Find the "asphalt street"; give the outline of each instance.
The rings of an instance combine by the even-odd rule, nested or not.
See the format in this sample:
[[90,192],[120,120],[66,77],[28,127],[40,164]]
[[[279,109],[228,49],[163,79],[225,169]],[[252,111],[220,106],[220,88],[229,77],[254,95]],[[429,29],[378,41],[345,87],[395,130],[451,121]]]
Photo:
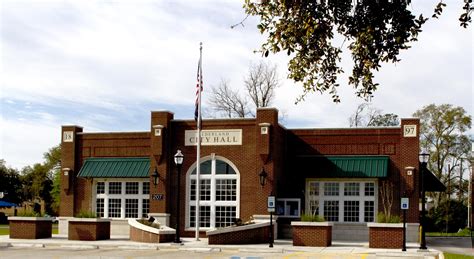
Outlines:
[[470,255],[474,257],[474,253],[473,244],[471,237],[427,237],[427,244],[428,248],[432,248],[441,251],[460,254]]

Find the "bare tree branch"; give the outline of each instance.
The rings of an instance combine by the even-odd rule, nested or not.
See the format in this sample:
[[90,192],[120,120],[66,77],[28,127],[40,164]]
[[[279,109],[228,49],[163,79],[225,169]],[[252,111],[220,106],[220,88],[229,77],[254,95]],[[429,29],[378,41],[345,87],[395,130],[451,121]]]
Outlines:
[[238,92],[231,89],[227,80],[222,79],[218,87],[213,87],[211,93],[209,103],[213,110],[220,113],[225,117],[231,118],[234,117],[238,117],[242,118],[249,114],[250,114],[247,104],[248,102],[246,98],[240,96]]

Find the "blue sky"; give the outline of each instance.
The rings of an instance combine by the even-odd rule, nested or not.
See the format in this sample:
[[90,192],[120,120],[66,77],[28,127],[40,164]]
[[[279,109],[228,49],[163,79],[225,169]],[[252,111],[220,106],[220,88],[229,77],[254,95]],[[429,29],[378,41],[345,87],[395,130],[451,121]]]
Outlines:
[[[251,64],[261,60],[261,55],[252,51],[258,49],[264,38],[256,28],[257,20],[253,17],[245,21],[245,27],[229,28],[245,17],[241,1],[184,1],[124,1],[50,1],[4,0],[0,2],[0,137],[0,158],[5,159],[8,165],[18,168],[42,161],[42,154],[60,142],[60,126],[72,124],[83,126],[85,132],[132,131],[148,131],[151,110],[171,110],[177,119],[189,119],[193,117],[196,68],[199,55],[199,42],[203,42],[204,108],[211,88],[226,78],[234,89],[243,89],[243,78]],[[457,22],[462,2],[451,0],[439,20],[429,20],[419,38],[411,49],[402,53],[400,64],[385,64],[375,78],[381,85],[372,100],[373,106],[389,113],[395,113],[402,117],[410,117],[413,112],[425,105],[448,103],[464,107],[472,116],[473,90],[473,28],[462,29]],[[295,105],[295,100],[301,93],[301,87],[286,79],[286,63],[288,59],[284,54],[265,59],[277,65],[283,85],[277,90],[273,105],[286,115],[285,127],[348,127],[348,119],[362,100],[355,97],[353,88],[347,86],[347,75],[341,77],[339,92],[343,103],[333,104],[329,95],[312,94],[305,102]],[[410,7],[416,13],[430,14],[437,1],[414,0]],[[350,56],[346,53],[342,64],[346,73],[351,71]]]

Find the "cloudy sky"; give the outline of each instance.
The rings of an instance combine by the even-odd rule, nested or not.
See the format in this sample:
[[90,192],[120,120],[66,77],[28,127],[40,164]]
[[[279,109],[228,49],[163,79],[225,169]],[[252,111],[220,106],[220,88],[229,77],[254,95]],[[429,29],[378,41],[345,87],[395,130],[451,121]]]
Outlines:
[[[210,86],[216,86],[221,79],[227,79],[233,89],[242,89],[244,76],[251,64],[261,60],[260,55],[253,52],[263,40],[256,28],[257,20],[253,18],[246,19],[244,27],[229,28],[245,17],[241,1],[232,0],[129,1],[122,0],[94,1],[47,1],[1,0],[0,5],[0,159],[5,159],[7,164],[18,169],[42,161],[42,155],[51,147],[60,143],[60,126],[73,124],[83,126],[85,132],[132,131],[148,131],[151,110],[171,110],[177,119],[189,119],[193,117],[196,68],[199,55],[199,42],[203,42],[204,106]],[[447,103],[464,107],[472,116],[473,90],[473,29],[461,29],[457,20],[461,10],[461,1],[447,0],[448,5],[440,20],[429,20],[419,38],[410,50],[403,52],[401,63],[384,65],[375,78],[381,85],[372,100],[373,106],[389,113],[395,113],[402,117],[410,117],[413,112],[425,105]],[[286,55],[277,55],[266,60],[277,64],[283,84],[277,91],[273,106],[286,114],[284,125],[289,128],[314,127],[347,127],[349,117],[363,100],[356,98],[353,89],[347,86],[347,76],[340,79],[342,104],[334,104],[329,95],[314,94],[295,106],[295,100],[302,92],[299,86],[286,79]],[[413,12],[431,14],[436,1],[415,0],[411,5]],[[345,71],[350,71],[350,58],[343,61]]]

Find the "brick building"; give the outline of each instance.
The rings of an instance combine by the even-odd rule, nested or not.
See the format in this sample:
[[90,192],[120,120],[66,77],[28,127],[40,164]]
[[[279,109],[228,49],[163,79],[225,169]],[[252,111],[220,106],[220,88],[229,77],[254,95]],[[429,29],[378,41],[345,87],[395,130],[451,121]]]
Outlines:
[[[400,199],[402,194],[409,198],[410,206],[407,216],[411,233],[409,240],[415,240],[419,213],[419,161],[419,119],[401,119],[401,127],[333,129],[287,129],[278,123],[278,110],[270,108],[257,109],[256,119],[222,119],[204,120],[202,133],[199,219],[203,237],[206,230],[230,225],[237,217],[244,221],[259,215],[267,215],[267,196],[273,192],[277,199],[278,237],[291,237],[290,221],[299,219],[302,212],[318,214],[335,223],[333,234],[335,239],[368,240],[368,230],[365,223],[376,221],[377,211],[383,211],[380,189],[384,185],[393,191],[392,213],[400,216]],[[143,132],[98,133],[85,133],[79,126],[62,126],[62,162],[63,172],[61,179],[60,233],[67,231],[66,221],[81,211],[94,211],[101,217],[113,219],[112,234],[128,234],[126,219],[153,216],[173,228],[179,219],[181,236],[194,236],[195,227],[196,149],[196,123],[192,120],[176,120],[169,111],[151,112],[150,130]],[[172,158],[179,148],[184,155],[180,183],[177,182],[177,169]],[[176,199],[178,183],[181,197],[179,204],[180,219],[176,218]],[[263,170],[267,175],[266,183],[262,188],[258,177]],[[159,175],[156,186],[152,175],[156,171]]]

